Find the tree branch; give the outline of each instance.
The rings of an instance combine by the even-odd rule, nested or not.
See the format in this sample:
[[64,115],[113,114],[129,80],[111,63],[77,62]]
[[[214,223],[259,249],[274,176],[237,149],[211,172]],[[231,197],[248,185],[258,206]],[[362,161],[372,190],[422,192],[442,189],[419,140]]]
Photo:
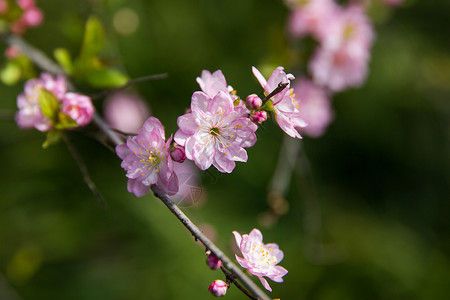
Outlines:
[[[193,235],[196,239],[201,241],[216,257],[222,261],[224,267],[232,273],[260,300],[269,300],[271,299],[239,268],[213,243],[209,240],[193,222],[169,199],[167,195],[160,190],[158,186],[152,185],[151,189],[156,197],[160,199],[168,208]],[[64,74],[63,70],[40,50],[29,44],[20,37],[12,35],[7,35],[2,37],[8,45],[17,47],[43,70],[49,72],[56,74]],[[98,114],[94,114],[93,121],[111,140],[116,146],[124,142],[120,136],[112,130],[109,127]],[[267,96],[271,96],[279,92],[285,87],[281,84],[272,92]]]

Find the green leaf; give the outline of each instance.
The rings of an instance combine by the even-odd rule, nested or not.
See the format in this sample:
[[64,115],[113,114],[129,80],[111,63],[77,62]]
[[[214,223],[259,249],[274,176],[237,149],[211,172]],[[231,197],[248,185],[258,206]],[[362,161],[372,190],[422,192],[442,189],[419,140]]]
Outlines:
[[90,16],[86,23],[83,42],[80,55],[80,61],[85,62],[89,62],[94,57],[98,56],[103,46],[104,36],[103,28],[99,20],[94,16]]
[[63,130],[65,129],[77,127],[78,125],[74,119],[73,119],[68,115],[64,113],[60,112],[58,114],[58,120],[56,124],[54,126],[56,129]]
[[49,91],[44,89],[40,89],[39,92],[39,104],[43,115],[49,119],[53,121],[55,121],[58,115],[59,109],[59,102],[55,96],[50,92]]
[[58,48],[54,50],[54,56],[57,62],[62,66],[64,70],[67,74],[71,74],[73,71],[73,65],[72,60],[70,54],[68,50],[64,48]]
[[19,81],[21,77],[22,74],[20,66],[12,61],[9,61],[5,66],[0,72],[0,78],[2,82],[6,85],[13,85]]
[[85,79],[87,83],[96,88],[112,88],[119,87],[125,85],[128,81],[128,77],[120,71],[115,69],[109,68],[102,69],[89,71],[85,76]]
[[62,132],[58,130],[54,129],[51,129],[47,134],[46,139],[42,145],[43,149],[47,149],[50,145],[55,144],[60,140]]

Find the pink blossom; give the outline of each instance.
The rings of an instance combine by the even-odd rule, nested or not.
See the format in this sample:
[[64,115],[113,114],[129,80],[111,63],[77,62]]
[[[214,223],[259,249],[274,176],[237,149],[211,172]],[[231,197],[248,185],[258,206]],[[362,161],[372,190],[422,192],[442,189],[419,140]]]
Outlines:
[[311,34],[320,41],[326,35],[330,28],[330,24],[335,17],[338,5],[332,0],[310,0],[308,1],[302,1],[303,4],[293,6],[294,9],[289,18],[289,30],[292,35],[300,37],[309,34]]
[[41,10],[35,7],[31,7],[25,11],[22,17],[23,22],[27,25],[31,27],[37,26],[38,25],[42,22],[43,18],[43,14]]
[[208,290],[209,288],[210,293],[216,297],[224,297],[227,291],[227,285],[224,281],[220,280],[216,280],[209,286]]
[[170,145],[172,141],[172,136],[166,143],[164,128],[158,118],[150,117],[143,125],[136,136],[128,137],[126,143],[116,146],[116,153],[123,161],[121,165],[127,172],[128,182],[127,187],[129,192],[133,193],[136,197],[140,197],[148,193],[151,185],[155,184],[168,195],[174,195],[178,190],[178,181],[177,177],[173,171],[173,162],[169,153]]
[[88,124],[92,119],[95,109],[90,98],[84,95],[73,93],[67,93],[64,97],[62,101],[62,112],[66,114],[72,118],[76,122],[78,126],[84,126]]
[[249,234],[244,234],[242,237],[237,231],[232,231],[235,237],[236,243],[240,250],[244,258],[235,255],[238,262],[242,267],[247,269],[252,274],[258,277],[265,288],[270,291],[272,290],[266,279],[262,277],[267,277],[276,282],[283,282],[282,277],[288,273],[288,271],[282,267],[277,265],[284,257],[283,251],[280,250],[278,245],[273,243],[267,244],[263,244],[263,237],[261,232],[257,229],[253,229]]
[[203,70],[201,76],[196,78],[197,81],[200,86],[201,90],[206,94],[212,99],[221,91],[227,93],[229,92],[227,85],[226,80],[221,70],[218,70],[211,74],[212,73],[206,70]]
[[334,115],[331,105],[331,101],[327,92],[314,84],[314,83],[307,79],[301,79],[295,86],[295,90],[296,94],[300,100],[300,104],[302,108],[301,113],[302,118],[309,124],[300,130],[302,134],[305,134],[312,137],[318,137],[324,134],[327,127],[333,119]]
[[296,99],[293,89],[290,88],[290,80],[294,79],[294,75],[285,73],[283,67],[279,67],[274,70],[267,81],[261,73],[254,67],[252,68],[253,73],[265,91],[266,94],[269,94],[277,88],[280,83],[287,83],[288,85],[280,92],[272,97],[270,101],[273,101],[273,110],[278,124],[282,130],[286,132],[289,136],[293,137],[302,138],[296,129],[297,127],[306,127],[306,122],[301,118],[299,103]]
[[24,88],[24,93],[20,94],[17,99],[17,105],[19,109],[15,117],[15,119],[19,127],[24,128],[29,128],[34,127],[40,131],[47,131],[51,129],[52,125],[50,120],[42,115],[39,103],[39,93],[40,89],[45,89],[51,92],[60,101],[64,98],[66,91],[66,79],[62,76],[58,76],[54,79],[50,74],[42,73],[39,79],[31,79],[26,82]]
[[138,96],[133,94],[121,92],[122,93],[116,93],[109,97],[107,99],[104,104],[104,114],[106,122],[113,128],[128,133],[137,133],[146,119],[150,116],[150,112],[147,103],[145,102]]
[[191,108],[191,112],[180,116],[177,121],[179,128],[175,135],[175,141],[179,144],[185,147],[186,155],[188,159],[193,160],[200,169],[204,170],[208,168],[213,164],[219,171],[229,173],[235,168],[235,161],[247,162],[247,153],[243,148],[254,146],[256,139],[255,133],[257,126],[247,117],[240,112],[235,110],[231,96],[227,92],[220,91],[211,99],[205,92],[195,92],[192,97]]
[[5,50],[5,56],[9,59],[14,59],[18,57],[21,53],[19,49],[17,47],[11,46]]
[[367,74],[368,64],[370,57],[370,51],[372,44],[374,35],[372,26],[369,19],[365,14],[361,6],[353,5],[340,12],[339,16],[334,21],[326,37],[323,38],[321,46],[316,51],[310,63],[309,68],[312,74],[314,81],[319,85],[327,87],[333,91],[341,91],[349,87],[355,87],[359,86],[365,81]]
[[16,1],[21,8],[25,10],[31,8],[35,6],[35,4],[34,0],[16,0]]

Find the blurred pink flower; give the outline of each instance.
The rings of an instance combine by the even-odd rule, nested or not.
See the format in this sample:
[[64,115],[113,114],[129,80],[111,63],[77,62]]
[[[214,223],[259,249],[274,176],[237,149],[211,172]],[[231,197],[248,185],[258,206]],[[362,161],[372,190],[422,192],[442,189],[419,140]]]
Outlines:
[[28,80],[25,84],[24,89],[24,93],[20,94],[17,99],[17,105],[20,110],[16,113],[15,120],[19,127],[24,128],[29,128],[34,127],[40,131],[47,131],[51,129],[52,125],[50,120],[42,115],[39,103],[39,93],[40,89],[45,89],[52,93],[60,102],[64,98],[66,91],[66,81],[64,77],[59,75],[54,79],[51,74],[43,73],[38,79],[36,78]]
[[330,124],[334,117],[334,113],[331,106],[331,101],[329,96],[326,91],[316,85],[308,79],[301,79],[295,86],[296,96],[300,99],[301,111],[300,113],[302,117],[308,124],[308,125],[300,130],[302,134],[305,134],[311,137],[319,137],[323,135],[328,125]]
[[258,277],[265,288],[270,291],[272,290],[266,279],[262,277],[267,277],[276,282],[283,282],[282,277],[286,275],[288,272],[285,268],[276,265],[284,258],[283,251],[280,250],[278,245],[273,243],[267,244],[263,244],[263,237],[261,232],[257,229],[253,229],[248,235],[245,233],[242,237],[237,231],[232,231],[235,237],[236,243],[240,250],[244,258],[235,255],[238,262],[242,267],[247,269],[252,274]]
[[200,169],[205,170],[213,164],[219,171],[229,173],[235,168],[235,161],[247,162],[247,153],[243,148],[254,146],[256,139],[255,132],[258,128],[250,119],[234,109],[233,101],[229,93],[219,91],[212,100],[208,95],[203,92],[196,92],[192,95],[191,112],[178,117],[177,123],[179,128],[175,135],[175,141],[179,144],[185,147],[186,155],[188,159],[193,160]]
[[201,204],[205,199],[206,193],[200,183],[199,170],[197,166],[190,160],[187,160],[182,163],[173,163],[174,171],[177,176],[179,184],[179,189],[177,193],[171,197],[172,201],[173,201],[179,205],[185,206],[189,206]]
[[41,10],[35,7],[31,7],[25,11],[22,17],[23,22],[28,26],[32,27],[37,26],[42,22],[43,18],[43,14]]
[[34,0],[16,0],[17,4],[23,9],[25,10],[31,8],[35,6],[35,4]]
[[265,91],[266,94],[269,94],[277,88],[280,83],[289,83],[282,91],[271,98],[273,102],[273,108],[277,122],[282,130],[292,137],[301,138],[301,136],[296,129],[299,127],[305,127],[306,123],[302,118],[300,114],[299,103],[295,98],[294,90],[290,88],[290,80],[294,79],[294,75],[285,73],[283,67],[279,67],[274,70],[267,82],[261,73],[254,67],[252,67],[253,73]]
[[370,52],[374,37],[373,29],[369,19],[364,12],[363,8],[357,5],[353,5],[340,11],[339,15],[330,26],[330,30],[322,40],[321,46],[317,49],[310,63],[309,68],[316,84],[326,87],[336,92],[341,91],[347,88],[360,86],[365,80],[367,75]]
[[5,51],[5,56],[9,59],[14,59],[18,57],[21,53],[19,49],[18,48],[13,46],[9,46]]
[[128,93],[115,93],[106,100],[104,104],[104,114],[106,122],[113,128],[128,133],[136,133],[141,127],[150,114],[148,106],[143,100],[136,95]]
[[289,30],[292,35],[300,37],[310,34],[320,41],[326,35],[331,23],[335,17],[338,6],[333,0],[310,0],[308,1],[297,1],[303,4],[290,5],[293,9],[293,10],[289,18]]
[[5,0],[0,0],[0,14],[5,14],[8,10],[8,2]]
[[172,141],[172,136],[166,143],[165,138],[164,128],[159,120],[151,116],[143,125],[136,136],[128,137],[126,143],[116,146],[116,153],[123,161],[121,165],[127,172],[128,182],[127,187],[129,192],[133,193],[137,197],[141,197],[148,193],[151,185],[155,184],[168,195],[173,195],[177,193],[178,189],[178,180],[173,168],[173,162],[170,156],[169,151],[170,145]]
[[74,120],[75,120],[78,126],[84,126],[88,124],[92,119],[95,109],[90,98],[84,95],[73,93],[67,93],[62,101],[62,112],[70,116]]

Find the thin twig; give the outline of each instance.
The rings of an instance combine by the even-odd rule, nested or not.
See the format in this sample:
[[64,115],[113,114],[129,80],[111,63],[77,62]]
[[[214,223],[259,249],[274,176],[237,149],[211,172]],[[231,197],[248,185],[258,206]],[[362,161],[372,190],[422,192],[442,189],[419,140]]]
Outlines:
[[270,93],[262,99],[262,103],[264,104],[266,102],[272,97],[279,93],[286,88],[289,84],[290,83],[284,83],[280,82],[276,88]]
[[245,275],[242,270],[235,265],[219,248],[204,235],[201,231],[168,197],[160,190],[158,186],[152,184],[151,188],[155,196],[161,200],[168,208],[182,223],[196,238],[202,242],[204,246],[212,252],[218,259],[222,261],[224,267],[234,274],[235,274],[250,291],[256,295],[257,299],[266,300],[271,300],[250,278]]
[[163,74],[158,74],[141,77],[129,80],[126,84],[120,87],[104,91],[101,92],[90,96],[90,98],[94,100],[102,98],[112,93],[118,92],[126,89],[129,87],[138,83],[156,80],[164,79],[168,77],[168,73],[161,73]]
[[229,272],[228,271],[225,267],[221,266],[221,269],[227,278],[229,280],[239,289],[246,295],[251,299],[255,300],[259,299],[250,293],[235,280],[233,274]]
[[91,191],[98,200],[103,210],[107,209],[106,208],[106,204],[105,201],[103,197],[98,190],[95,184],[91,178],[88,170],[83,158],[67,135],[68,134],[63,134],[62,137],[67,146],[67,147],[77,163],[82,174],[83,179]]

